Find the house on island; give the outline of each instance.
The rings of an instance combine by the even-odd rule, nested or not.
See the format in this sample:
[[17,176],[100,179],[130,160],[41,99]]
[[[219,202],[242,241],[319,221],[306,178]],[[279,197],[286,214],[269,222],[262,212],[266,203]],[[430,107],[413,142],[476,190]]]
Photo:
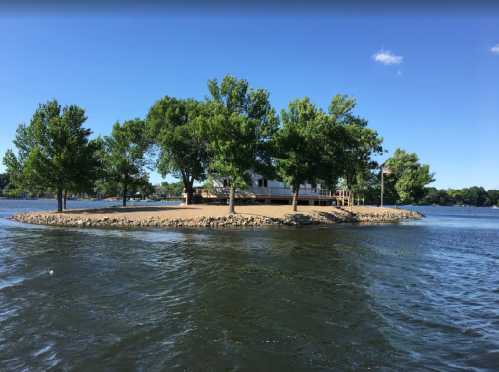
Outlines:
[[[285,183],[280,181],[268,179],[256,173],[252,173],[249,185],[244,189],[236,189],[235,198],[240,201],[247,202],[254,202],[270,204],[290,204],[292,200],[293,194],[291,187]],[[320,185],[302,184],[299,189],[298,200],[298,204],[319,205],[351,205],[353,201],[351,193],[345,190],[331,190]],[[206,202],[227,202],[229,195],[229,183],[227,179],[222,178],[214,180],[211,188],[195,187],[195,195],[194,199]]]

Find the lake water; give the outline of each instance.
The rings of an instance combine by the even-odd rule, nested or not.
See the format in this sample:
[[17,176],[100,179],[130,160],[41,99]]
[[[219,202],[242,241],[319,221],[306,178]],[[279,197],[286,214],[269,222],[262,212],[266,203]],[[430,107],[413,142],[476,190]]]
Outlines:
[[[272,228],[257,230],[158,230],[136,231],[64,228],[23,225],[4,219],[15,211],[54,208],[55,201],[0,201],[0,371],[35,370],[102,370],[283,371],[375,369],[394,370],[497,370],[499,366],[499,210],[474,208],[414,207],[427,215],[427,219],[394,225],[367,226],[339,225],[330,227]],[[98,202],[70,202],[69,207],[98,206]]]

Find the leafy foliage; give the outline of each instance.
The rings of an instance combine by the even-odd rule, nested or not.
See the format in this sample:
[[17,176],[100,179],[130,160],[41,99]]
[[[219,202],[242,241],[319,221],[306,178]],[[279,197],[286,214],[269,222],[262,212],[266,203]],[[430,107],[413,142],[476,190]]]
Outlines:
[[206,133],[209,140],[208,147],[210,158],[209,171],[218,177],[225,178],[229,181],[231,189],[230,198],[230,213],[234,212],[234,194],[235,188],[244,187],[248,182],[249,171],[254,170],[263,174],[268,173],[271,168],[271,146],[270,141],[277,128],[278,122],[274,110],[270,105],[268,92],[261,89],[254,90],[250,88],[248,82],[231,76],[225,76],[220,83],[216,80],[210,80],[208,85],[211,96],[209,102],[209,117],[206,129]]
[[170,183],[166,182],[162,182],[160,187],[160,191],[162,195],[168,196],[172,197],[173,196],[181,197],[183,191],[183,187],[184,187],[182,182],[176,182]]
[[126,206],[128,195],[136,188],[148,183],[148,178],[146,172],[146,168],[149,160],[145,157],[149,144],[146,134],[144,121],[137,119],[125,121],[122,125],[118,121],[113,127],[111,136],[105,137],[101,142],[102,149],[100,155],[103,167],[103,172],[102,176],[105,183],[103,186],[109,189],[119,190],[122,195],[123,206]]
[[316,106],[312,104],[308,98],[303,98],[289,103],[287,111],[283,110],[281,114],[282,126],[275,136],[276,169],[279,176],[291,187],[294,194],[293,201],[293,209],[296,210],[297,197],[300,189],[300,185],[305,183],[316,184],[321,162],[321,150],[319,147],[319,141],[321,133],[321,123],[325,120],[325,116]]
[[[375,130],[368,127],[367,120],[355,114],[356,100],[343,94],[334,96],[326,112],[316,106],[307,98],[292,101],[281,114],[281,123],[270,103],[268,91],[261,89],[251,89],[247,81],[227,75],[221,81],[213,80],[208,81],[209,97],[204,101],[181,99],[167,96],[159,100],[150,108],[146,120],[136,119],[114,124],[111,136],[89,140],[90,130],[82,127],[86,119],[84,111],[77,106],[61,107],[55,100],[39,106],[29,125],[19,125],[14,142],[17,152],[8,150],[4,158],[9,181],[7,190],[9,194],[56,192],[59,202],[66,192],[80,193],[92,189],[105,196],[121,194],[124,206],[129,195],[138,191],[144,195],[153,191],[146,172],[149,165],[149,150],[158,153],[156,168],[163,177],[169,174],[181,180],[182,188],[179,183],[167,186],[176,194],[186,191],[186,203],[192,200],[194,183],[209,180],[206,184],[213,188],[213,179],[228,181],[230,188],[229,211],[233,213],[235,190],[246,186],[253,171],[268,179],[279,178],[292,187],[294,194],[294,209],[301,184],[320,184],[334,189],[340,182],[357,196],[362,196],[373,202],[380,194],[378,165],[372,157],[383,152],[382,139]],[[393,172],[386,179],[385,193],[388,199],[404,203],[436,201],[440,203],[470,203],[484,205],[497,201],[497,196],[478,189],[440,191],[425,187],[434,180],[428,166],[419,164],[417,156],[398,149],[386,164]]]
[[450,205],[465,205],[481,207],[486,207],[494,205],[499,206],[499,190],[486,190],[482,187],[473,186],[475,187],[465,188],[458,190],[454,189],[444,190],[439,190],[435,188],[427,188],[425,197],[417,201],[418,203],[423,204]]
[[391,171],[391,175],[386,177],[386,189],[395,191],[397,199],[396,201],[403,204],[407,204],[414,203],[422,199],[425,195],[426,191],[425,186],[434,181],[434,175],[430,172],[429,165],[420,164],[416,153],[409,153],[401,149],[397,149],[391,158],[386,161],[385,166]]
[[157,164],[157,169],[163,177],[170,174],[180,179],[183,183],[186,194],[186,204],[190,204],[192,200],[193,186],[194,181],[203,181],[206,177],[207,164],[208,160],[207,151],[207,143],[205,135],[205,128],[207,117],[207,104],[190,99],[183,100],[170,97],[164,97],[153,105],[149,111],[147,118],[147,125],[150,139],[159,149],[159,158]]
[[306,183],[315,184],[320,182],[333,190],[340,179],[345,180],[346,186],[357,194],[365,195],[369,189],[373,170],[378,165],[372,159],[372,155],[383,151],[381,145],[382,140],[375,131],[367,127],[367,121],[353,114],[355,106],[355,100],[344,95],[336,95],[332,100],[327,114],[312,104],[308,98],[294,101],[289,104],[288,110],[281,113],[282,126],[275,139],[277,158],[276,166],[277,172],[292,188],[295,195],[293,199],[293,209],[296,210],[296,199],[301,184]]
[[332,100],[328,110],[328,119],[324,127],[322,136],[324,143],[322,150],[323,154],[323,160],[320,174],[322,179],[330,188],[334,188],[340,176],[346,181],[346,186],[356,194],[365,195],[368,191],[369,183],[373,170],[377,167],[377,163],[371,159],[373,155],[382,153],[382,139],[373,129],[369,128],[367,120],[355,115],[353,111],[356,106],[356,102],[353,98],[343,95],[335,95]]
[[14,143],[17,149],[17,157],[11,149],[5,154],[4,163],[7,168],[7,172],[16,188],[34,191],[38,191],[50,189],[56,192],[58,197],[58,210],[62,211],[62,191],[72,191],[79,192],[89,188],[95,178],[98,162],[94,155],[96,148],[94,142],[89,142],[90,130],[83,127],[86,117],[83,109],[75,105],[61,107],[55,99],[39,106],[32,118],[29,125],[19,125]]
[[0,196],[3,196],[7,190],[8,185],[9,185],[10,179],[9,175],[5,173],[6,174],[0,174]]

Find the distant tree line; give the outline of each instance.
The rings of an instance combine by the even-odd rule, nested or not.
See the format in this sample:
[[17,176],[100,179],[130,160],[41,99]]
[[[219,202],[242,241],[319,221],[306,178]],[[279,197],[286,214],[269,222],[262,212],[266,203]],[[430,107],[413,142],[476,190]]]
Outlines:
[[[209,96],[205,100],[183,99],[166,96],[153,104],[145,118],[137,118],[114,124],[110,135],[91,139],[91,131],[83,126],[86,120],[85,111],[76,105],[62,107],[56,100],[39,105],[29,123],[19,125],[14,142],[16,151],[8,150],[4,158],[8,181],[7,189],[10,193],[21,192],[37,193],[49,191],[55,194],[59,211],[64,210],[67,193],[87,193],[105,195],[121,195],[124,207],[130,195],[137,191],[152,192],[146,171],[156,169],[162,176],[171,175],[180,180],[187,205],[192,202],[194,185],[213,178],[226,180],[229,190],[229,212],[234,213],[235,192],[247,186],[252,171],[271,179],[279,179],[289,185],[293,193],[293,210],[296,210],[301,184],[308,183],[314,185],[321,184],[333,190],[339,185],[353,192],[357,197],[376,202],[379,198],[379,165],[372,157],[383,154],[382,139],[375,130],[368,128],[368,121],[354,113],[356,100],[344,95],[335,95],[326,111],[311,102],[307,97],[294,100],[279,115],[271,105],[268,90],[251,88],[246,80],[227,75],[221,81],[209,80],[208,85]],[[384,165],[392,170],[387,179],[386,191],[395,201],[405,203],[417,201],[426,196],[426,185],[434,180],[428,166],[420,164],[416,155],[399,150]],[[179,189],[177,184],[173,191],[178,195]]]
[[484,207],[499,206],[499,190],[486,190],[482,187],[474,187],[459,189],[451,189],[445,190],[433,188],[426,188],[426,194],[419,202],[420,204],[449,206],[454,205],[462,205]]
[[184,190],[184,186],[182,182],[178,182],[173,182],[169,183],[167,182],[163,182],[161,183],[158,191],[159,191],[160,196],[168,197],[173,198],[171,197],[176,197],[180,198],[182,195]]
[[9,175],[5,173],[6,174],[0,174],[0,196],[7,196],[7,192],[9,184]]

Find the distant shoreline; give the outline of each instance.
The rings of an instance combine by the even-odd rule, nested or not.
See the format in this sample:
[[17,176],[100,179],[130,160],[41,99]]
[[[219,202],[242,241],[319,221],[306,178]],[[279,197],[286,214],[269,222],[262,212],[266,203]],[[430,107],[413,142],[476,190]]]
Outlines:
[[[407,206],[415,207],[454,207],[465,208],[469,207],[478,208],[492,208],[494,209],[499,208],[499,206],[494,205],[484,206],[480,206],[468,204],[454,204],[450,205],[440,204],[404,204],[400,205],[388,204],[384,203],[388,208],[395,207],[397,208],[402,207],[409,207]],[[164,199],[155,200],[153,199],[137,200],[131,199],[127,202],[132,203],[142,203],[146,202],[157,203],[164,203],[168,202],[175,201],[183,202],[185,198],[181,197],[176,198]],[[94,202],[104,201],[121,203],[121,198],[105,198],[101,199],[91,198],[80,198],[76,199],[68,199],[68,202],[81,201],[96,201]],[[23,200],[27,201],[42,200],[51,200],[56,201],[56,198],[15,198],[3,196],[0,196],[0,200]]]
[[290,205],[244,205],[236,207],[236,215],[227,215],[227,205],[190,205],[188,206],[139,206],[70,210],[61,213],[53,212],[36,212],[20,213],[11,217],[12,220],[24,223],[56,226],[118,228],[172,228],[195,227],[221,228],[228,227],[250,227],[286,225],[291,226],[314,225],[325,225],[348,222],[353,223],[392,223],[407,219],[419,219],[423,217],[420,213],[403,209],[359,206],[349,207],[315,206],[299,206],[298,212],[292,212]]
[[[118,197],[111,198],[68,198],[67,200],[68,202],[75,201],[107,201],[120,202],[121,204],[122,199]],[[152,199],[128,199],[128,202],[157,202],[178,201],[182,201],[186,198],[182,197],[171,197],[173,198],[159,199],[158,200]],[[39,200],[48,200],[57,201],[57,199],[52,197],[45,197],[23,198],[19,198],[3,196],[0,196],[0,200],[24,200],[28,201]]]

